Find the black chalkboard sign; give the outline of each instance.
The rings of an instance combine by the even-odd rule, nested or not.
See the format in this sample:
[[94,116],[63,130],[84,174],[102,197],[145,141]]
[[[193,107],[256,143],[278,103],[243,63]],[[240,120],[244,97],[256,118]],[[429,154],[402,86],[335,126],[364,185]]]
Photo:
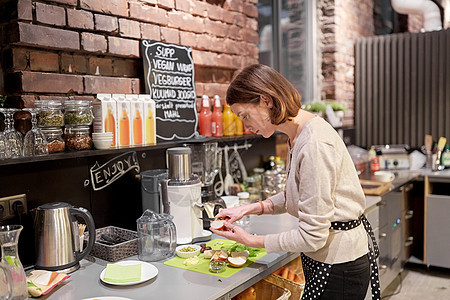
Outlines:
[[144,64],[145,85],[146,91],[156,103],[156,135],[159,140],[189,139],[199,134],[196,131],[198,122],[198,118],[196,108],[196,95],[194,81],[194,66],[192,56],[192,49],[188,47],[148,40],[143,40],[142,45]]

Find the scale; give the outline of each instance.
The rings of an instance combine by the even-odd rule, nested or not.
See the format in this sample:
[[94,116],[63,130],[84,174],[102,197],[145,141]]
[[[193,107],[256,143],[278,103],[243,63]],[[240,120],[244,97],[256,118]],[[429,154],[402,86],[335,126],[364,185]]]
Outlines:
[[392,170],[409,169],[410,167],[409,155],[408,150],[410,149],[409,145],[403,144],[396,144],[392,145],[376,145],[374,146],[378,153],[382,152],[379,156],[380,162],[380,168],[383,169]]

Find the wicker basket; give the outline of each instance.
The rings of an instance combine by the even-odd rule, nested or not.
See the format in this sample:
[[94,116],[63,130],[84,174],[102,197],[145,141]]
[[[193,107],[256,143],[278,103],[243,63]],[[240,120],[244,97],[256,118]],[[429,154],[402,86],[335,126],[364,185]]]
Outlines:
[[[89,253],[94,256],[111,262],[115,262],[124,258],[138,254],[138,245],[137,232],[112,226],[101,228],[96,230],[96,241],[93,246],[92,251]],[[100,238],[101,234],[115,234],[127,241],[114,245],[107,245],[97,242]],[[89,233],[85,233],[85,240],[87,240]]]
[[[278,275],[271,274],[264,279],[278,286],[288,289],[291,293],[290,299],[295,300],[301,299],[304,290],[305,284],[303,283],[299,283],[289,280]],[[300,256],[293,260],[284,267],[288,267],[298,275],[302,275],[303,271],[302,264]]]
[[255,284],[256,298],[258,300],[286,300],[290,299],[291,293],[289,290],[271,282],[265,279],[263,279]]

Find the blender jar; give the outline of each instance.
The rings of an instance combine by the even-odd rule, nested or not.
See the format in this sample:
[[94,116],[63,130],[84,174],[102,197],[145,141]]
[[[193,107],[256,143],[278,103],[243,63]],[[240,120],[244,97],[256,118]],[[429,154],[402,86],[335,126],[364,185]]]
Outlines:
[[158,261],[174,256],[177,243],[176,242],[176,231],[174,223],[172,222],[173,216],[164,213],[159,214],[147,209],[137,221],[139,259],[143,261]]

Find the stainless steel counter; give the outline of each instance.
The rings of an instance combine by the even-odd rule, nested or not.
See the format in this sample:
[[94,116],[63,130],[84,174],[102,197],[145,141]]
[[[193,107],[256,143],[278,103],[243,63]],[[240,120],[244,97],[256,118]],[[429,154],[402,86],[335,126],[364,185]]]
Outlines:
[[[71,274],[70,278],[49,295],[40,298],[55,300],[76,300],[104,296],[119,296],[136,300],[145,299],[181,299],[185,300],[194,299],[229,299],[265,277],[280,267],[297,257],[299,253],[283,253],[268,254],[257,261],[228,278],[223,278],[164,265],[163,261],[151,263],[158,268],[158,275],[147,282],[131,286],[117,286],[104,284],[99,277],[108,262],[100,259],[95,258],[95,263],[87,260],[81,260],[81,269]],[[250,233],[263,234],[275,233],[295,228],[297,223],[296,219],[286,214],[273,216],[268,215],[260,216],[250,216],[250,223],[246,228]],[[134,255],[126,260],[138,259]],[[212,239],[221,237],[213,235]]]

